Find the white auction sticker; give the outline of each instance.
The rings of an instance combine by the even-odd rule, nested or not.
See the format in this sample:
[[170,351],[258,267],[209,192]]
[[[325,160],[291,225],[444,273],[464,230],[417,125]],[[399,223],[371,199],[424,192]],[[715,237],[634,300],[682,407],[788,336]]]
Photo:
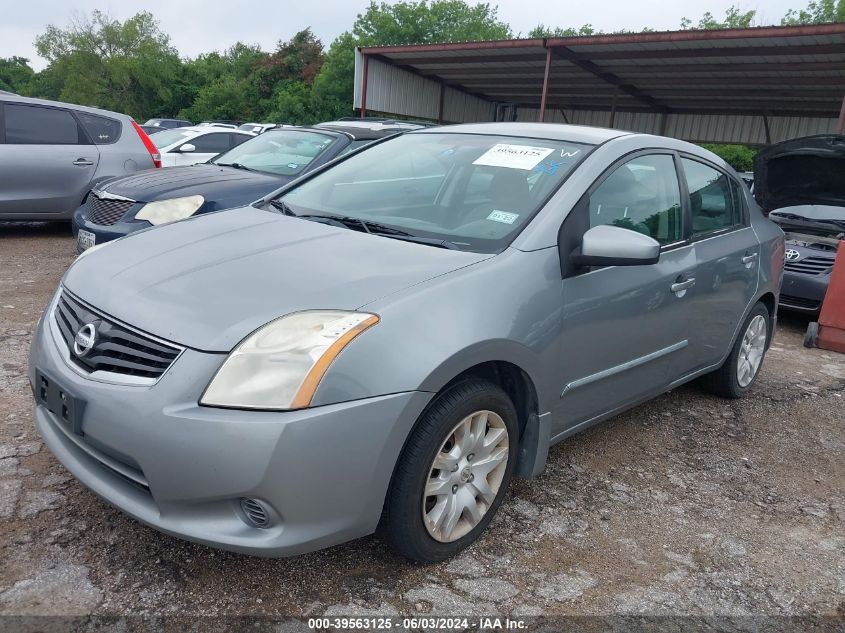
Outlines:
[[487,217],[488,220],[490,220],[507,224],[513,224],[519,216],[518,214],[499,210],[493,210]]
[[555,150],[548,148],[508,144],[496,144],[472,163],[476,165],[501,167],[524,170],[531,170],[545,158]]

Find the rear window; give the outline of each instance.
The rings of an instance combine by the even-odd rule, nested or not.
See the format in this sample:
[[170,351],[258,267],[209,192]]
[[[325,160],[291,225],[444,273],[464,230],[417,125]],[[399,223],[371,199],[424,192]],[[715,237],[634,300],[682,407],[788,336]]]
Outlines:
[[77,112],[78,117],[88,135],[95,144],[108,144],[116,142],[119,138],[121,133],[121,123],[114,119],[108,117],[82,112]]
[[7,103],[4,107],[6,144],[80,144],[78,124],[71,113],[62,109],[31,105],[13,104]]

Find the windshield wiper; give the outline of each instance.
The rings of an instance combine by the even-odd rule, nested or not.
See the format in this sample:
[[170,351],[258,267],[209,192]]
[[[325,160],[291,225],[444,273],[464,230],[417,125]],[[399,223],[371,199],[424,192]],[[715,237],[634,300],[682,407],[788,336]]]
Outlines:
[[454,250],[460,250],[458,246],[452,242],[443,239],[418,236],[403,230],[386,225],[349,216],[337,216],[326,214],[303,214],[298,217],[329,224],[345,226],[352,229],[356,226],[361,227],[367,233],[400,240]]
[[246,166],[241,163],[236,162],[228,163],[223,163],[217,162],[216,165],[221,166],[231,167],[236,169],[250,171],[257,171],[254,169]]
[[285,215],[295,217],[299,217],[286,203],[281,200],[273,199],[267,201],[271,206],[280,211]]
[[788,220],[796,220],[805,223],[811,224],[815,223],[828,224],[841,227],[845,227],[845,220],[841,219],[831,218],[819,219],[811,218],[797,214],[791,213],[781,213],[777,212],[769,215],[773,215],[777,218]]

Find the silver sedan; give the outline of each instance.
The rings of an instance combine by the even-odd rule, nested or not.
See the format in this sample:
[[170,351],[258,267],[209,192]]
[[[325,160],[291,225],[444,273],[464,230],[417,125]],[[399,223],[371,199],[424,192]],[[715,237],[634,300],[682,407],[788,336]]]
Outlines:
[[400,553],[419,561],[443,560],[471,544],[490,523],[514,476],[534,477],[543,470],[549,445],[694,378],[718,395],[736,399],[752,388],[774,329],[784,246],[783,233],[762,215],[737,175],[718,157],[691,144],[667,138],[574,126],[531,124],[478,124],[418,130],[344,157],[250,206],[185,220],[87,250],[67,273],[33,336],[30,369],[38,429],[55,456],[83,483],[120,509],[163,532],[235,551],[274,557],[302,553],[379,531]]

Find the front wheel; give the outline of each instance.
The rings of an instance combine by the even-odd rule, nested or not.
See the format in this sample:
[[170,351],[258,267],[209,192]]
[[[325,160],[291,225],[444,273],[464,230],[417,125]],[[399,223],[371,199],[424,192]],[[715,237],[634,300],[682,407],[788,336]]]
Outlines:
[[516,411],[507,394],[494,384],[477,378],[455,385],[439,395],[415,428],[397,464],[384,515],[383,534],[392,547],[404,556],[419,562],[435,562],[453,556],[476,540],[491,520],[502,501],[515,467],[518,432]]
[[765,355],[770,333],[770,315],[765,305],[758,302],[746,318],[729,356],[720,368],[702,378],[702,383],[709,391],[727,398],[739,398],[748,391],[757,377]]

